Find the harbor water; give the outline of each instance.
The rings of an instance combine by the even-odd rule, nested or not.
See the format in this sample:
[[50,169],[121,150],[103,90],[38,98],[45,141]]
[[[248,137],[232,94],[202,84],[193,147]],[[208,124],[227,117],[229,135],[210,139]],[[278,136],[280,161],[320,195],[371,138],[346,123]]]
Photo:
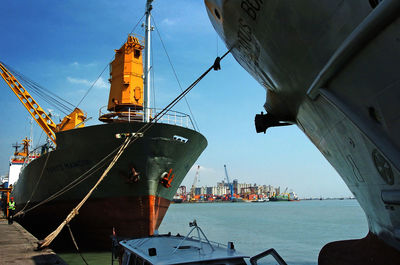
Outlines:
[[[159,233],[168,233],[186,235],[190,230],[189,223],[195,219],[210,240],[226,244],[229,241],[233,241],[236,249],[244,254],[252,256],[270,248],[275,248],[288,264],[299,265],[317,264],[318,255],[319,251],[326,243],[339,240],[352,239],[364,237],[368,231],[367,222],[364,213],[356,200],[348,200],[318,200],[291,202],[226,203],[196,203],[172,204],[169,209],[159,229]],[[111,264],[111,253],[82,253],[89,264]],[[69,264],[84,264],[80,256],[75,253],[58,253]]]

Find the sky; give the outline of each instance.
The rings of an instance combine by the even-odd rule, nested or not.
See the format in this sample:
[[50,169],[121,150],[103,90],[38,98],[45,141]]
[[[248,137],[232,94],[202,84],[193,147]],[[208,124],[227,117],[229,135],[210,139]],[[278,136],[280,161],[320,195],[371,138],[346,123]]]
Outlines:
[[[196,166],[200,165],[198,186],[213,185],[224,179],[224,165],[226,163],[230,179],[238,179],[239,183],[265,184],[295,191],[300,198],[313,197],[351,197],[351,193],[338,174],[296,125],[269,129],[266,134],[256,134],[254,126],[254,116],[262,111],[265,100],[265,91],[235,60],[230,54],[221,62],[222,71],[209,73],[190,93],[187,98],[201,133],[208,139],[208,146],[188,174],[183,182],[188,188],[193,184]],[[113,58],[114,49],[118,49],[144,14],[145,0],[128,1],[124,0],[53,1],[47,0],[27,1],[3,0],[0,10],[0,23],[2,27],[0,46],[0,60],[37,83],[76,105],[96,79],[98,80],[80,106],[92,118],[86,125],[99,124],[98,117],[99,109],[107,104],[109,90],[108,69],[98,78],[104,69]],[[183,88],[188,86],[214,62],[215,57],[226,52],[226,47],[214,30],[209,20],[203,1],[176,0],[172,1],[156,0],[153,5],[153,16],[154,20]],[[7,175],[9,159],[13,152],[12,144],[30,135],[30,115],[1,78],[0,83],[1,118],[0,123],[0,175]],[[154,82],[153,107],[162,108],[179,94],[180,90],[157,33],[153,31],[153,60]],[[46,138],[38,127],[34,125],[33,136],[35,145]],[[186,103],[180,102],[174,110],[189,113]],[[47,111],[50,107],[36,98],[40,105]],[[134,33],[144,35],[139,24]]]

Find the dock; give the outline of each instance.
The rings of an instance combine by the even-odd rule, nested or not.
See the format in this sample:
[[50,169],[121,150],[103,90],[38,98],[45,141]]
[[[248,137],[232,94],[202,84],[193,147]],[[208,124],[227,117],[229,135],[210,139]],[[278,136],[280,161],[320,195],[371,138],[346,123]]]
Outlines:
[[5,219],[0,219],[0,264],[36,265],[45,265],[49,264],[68,265],[50,249],[46,249],[39,251],[36,250],[38,239],[36,238],[15,221],[12,225],[8,225],[8,221]]

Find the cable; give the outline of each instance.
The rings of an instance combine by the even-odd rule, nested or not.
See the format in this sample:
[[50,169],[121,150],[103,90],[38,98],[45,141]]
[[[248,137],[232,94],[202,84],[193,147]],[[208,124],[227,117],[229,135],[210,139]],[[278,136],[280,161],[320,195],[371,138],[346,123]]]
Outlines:
[[17,216],[25,214],[46,203],[60,196],[73,188],[78,185],[82,182],[87,179],[99,170],[106,165],[106,162],[111,161],[110,157],[116,152],[117,152],[120,147],[118,147],[112,151],[106,156],[88,170],[60,190],[49,196],[49,197],[35,205],[23,212],[24,211],[20,211],[14,216]]
[[[89,198],[93,192],[107,175],[109,171],[110,171],[127,148],[138,139],[155,124],[159,120],[173,107],[193,89],[215,66],[213,65],[208,69],[194,82],[178,96],[159,113],[156,115],[152,121],[144,125],[135,133],[126,138],[123,144],[119,148],[117,153],[111,162],[96,183],[91,189],[88,193],[81,201],[68,215],[65,219],[58,227],[58,228],[51,233],[42,241],[40,243],[38,248],[42,248],[48,246],[58,235],[66,224],[67,226],[71,220],[78,214],[78,212],[83,205]],[[231,51],[229,49],[221,58],[217,61],[220,61]]]
[[69,102],[63,99],[50,90],[43,87],[33,81],[24,75],[20,73],[11,67],[3,63],[2,63],[17,79],[18,77],[18,82],[25,87],[31,92],[46,102],[53,107],[66,114],[66,115],[73,111],[73,105]]
[[40,145],[39,147],[40,141],[44,132],[45,131],[41,130],[41,135],[40,133],[39,140],[37,142],[36,146],[38,146],[36,149],[40,147]]
[[[45,163],[42,169],[41,173],[39,177],[39,179],[36,184],[33,190],[29,199],[26,203],[22,210],[19,211],[23,212],[25,209],[29,204],[34,195],[35,194],[40,182],[44,172],[44,168],[45,169],[48,162],[48,160],[51,154],[51,152],[49,152],[46,158]],[[29,155],[28,153],[28,157],[29,159]]]
[[61,101],[68,105],[70,105],[70,107],[73,107],[73,104],[65,100],[54,93],[50,90],[46,88],[41,86],[37,83],[32,80],[28,77],[20,73],[11,67],[8,67],[10,66],[3,64],[16,76],[18,76],[25,81],[38,89],[43,91],[51,95],[52,95],[52,97],[56,98]]
[[[104,72],[107,68],[109,64],[106,64],[106,65],[98,77],[92,84],[90,87],[86,92],[82,98],[76,106],[76,108],[79,106],[89,93],[92,89],[96,83],[100,78],[103,74]],[[132,29],[130,33],[131,35],[133,32],[139,24],[143,18],[145,16],[143,15],[139,20],[137,23]],[[111,58],[110,62],[112,60]]]
[[[173,71],[174,75],[181,90],[183,93],[183,90],[176,72],[171,60],[169,56],[163,41],[157,27],[155,20],[153,16],[151,16],[152,19],[156,29],[156,31],[159,37],[163,48],[165,52],[168,59],[170,65]],[[196,120],[188,102],[186,98],[186,96],[184,99],[186,103],[190,113],[193,118],[194,123],[195,127],[195,130],[200,131],[199,127],[197,124]]]
[[142,17],[141,17],[137,23],[133,28],[130,33],[131,35],[133,33],[136,28],[142,20],[144,18],[145,14],[145,12]]
[[106,65],[100,74],[97,78],[92,84],[88,90],[86,92],[82,98],[76,106],[77,109],[78,107],[82,102],[94,86],[96,83],[100,78],[103,74],[106,69],[107,69],[108,65],[107,63]]
[[[25,212],[23,211],[26,207],[30,200],[28,202],[25,206],[23,210],[22,210],[16,214],[17,216],[23,214],[24,214],[38,207],[43,204],[52,200],[58,197],[76,186],[91,176],[105,165],[106,164],[100,165],[104,162],[108,162],[108,158],[118,150],[118,148],[112,151],[112,152],[97,163],[87,171],[63,188],[59,191],[53,194],[46,199],[27,210]],[[108,63],[96,80],[92,85],[87,91],[76,107],[78,107],[91,90],[100,77],[101,77],[108,65]],[[142,19],[143,19],[144,15],[142,17],[134,27],[131,32],[132,33],[138,25]],[[32,87],[34,88],[35,83],[31,80]],[[37,93],[41,93],[35,89],[32,90],[36,92]],[[49,100],[47,99],[43,99],[47,102]],[[95,168],[99,166],[97,169]],[[37,87],[39,87],[38,84]]]
[[137,139],[139,137],[134,135],[133,135],[130,137],[125,139],[124,143],[123,143],[118,151],[118,153],[114,156],[113,160],[106,169],[96,183],[90,190],[87,194],[81,201],[68,215],[65,219],[58,227],[58,228],[48,235],[44,240],[40,242],[38,248],[40,249],[49,246],[51,243],[58,235],[64,227],[66,225],[77,215],[80,209],[83,205],[89,198],[93,192],[107,175],[108,173],[112,168],[118,160],[119,158],[123,153],[132,139],[133,138]]

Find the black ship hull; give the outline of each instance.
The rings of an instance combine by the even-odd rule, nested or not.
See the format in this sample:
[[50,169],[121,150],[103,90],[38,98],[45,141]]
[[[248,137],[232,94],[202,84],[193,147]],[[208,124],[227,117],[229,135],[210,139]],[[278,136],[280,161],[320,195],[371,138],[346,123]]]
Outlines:
[[[85,249],[110,249],[110,236],[114,228],[118,235],[129,237],[139,237],[153,234],[160,224],[176,191],[187,173],[207,145],[206,139],[198,132],[179,126],[155,123],[148,131],[129,146],[71,223],[71,226],[80,246]],[[110,162],[114,155],[97,165],[95,165],[123,143],[123,139],[117,138],[117,134],[134,133],[145,123],[135,122],[133,123],[116,123],[94,126],[57,133],[58,148],[32,161],[22,169],[19,179],[14,188],[13,195],[17,203],[17,211],[25,207],[24,214],[19,220],[28,230],[41,239],[58,227],[68,214],[84,197],[93,186]],[[95,170],[89,171],[84,180],[73,188],[64,192],[59,196],[31,210],[31,208],[44,201],[80,177],[94,166]],[[172,180],[169,187],[161,183],[161,179],[171,171]],[[55,242],[59,245],[66,242],[71,242],[71,238],[63,238]],[[131,175],[133,167],[139,176]]]

